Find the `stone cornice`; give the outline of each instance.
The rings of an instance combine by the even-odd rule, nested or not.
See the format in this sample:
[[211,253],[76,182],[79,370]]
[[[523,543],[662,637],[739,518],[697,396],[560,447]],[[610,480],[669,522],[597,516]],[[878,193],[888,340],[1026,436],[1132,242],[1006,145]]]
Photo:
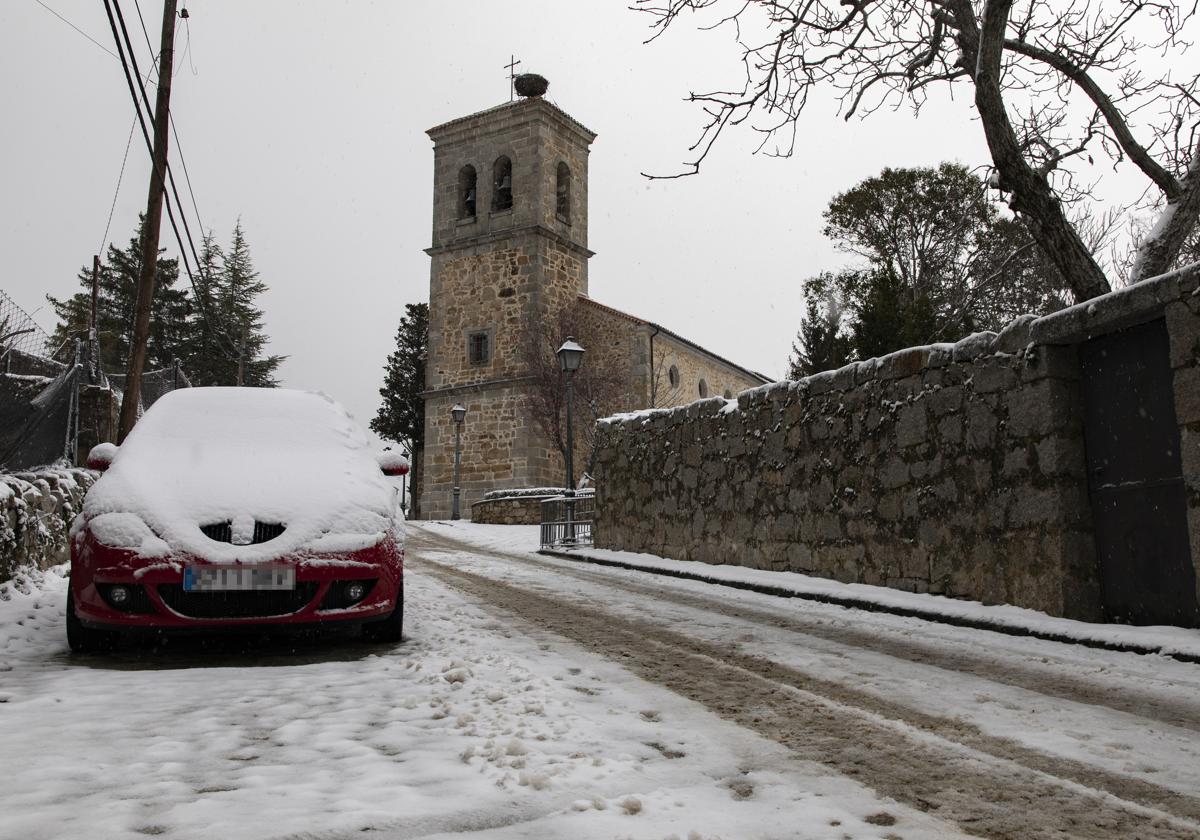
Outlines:
[[423,251],[431,257],[441,254],[487,244],[518,236],[529,235],[540,235],[573,252],[586,258],[594,256],[595,252],[574,242],[540,223],[516,228],[508,229],[462,239],[451,243],[432,246]]
[[480,382],[426,390],[417,395],[426,400],[435,397],[447,396],[460,393],[478,392],[487,389],[528,383],[534,381],[536,377],[529,375],[524,376],[487,380]]
[[502,123],[506,120],[517,122],[540,119],[557,124],[561,130],[578,135],[585,145],[590,145],[597,135],[561,109],[540,97],[533,97],[507,103],[469,115],[452,120],[429,129],[426,133],[437,145],[453,142],[459,136],[476,129],[484,129],[490,125]]

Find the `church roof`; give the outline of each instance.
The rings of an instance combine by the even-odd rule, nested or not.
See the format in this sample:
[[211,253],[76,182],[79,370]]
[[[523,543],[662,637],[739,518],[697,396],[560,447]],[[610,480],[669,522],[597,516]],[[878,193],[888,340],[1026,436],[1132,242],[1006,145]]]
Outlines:
[[585,295],[579,295],[579,301],[606,313],[640,325],[654,328],[657,333],[665,334],[701,353],[729,367],[736,369],[749,377],[757,379],[765,384],[775,381],[758,372],[750,370],[727,359],[709,350],[677,333],[658,324],[637,317],[599,302]]
[[485,121],[500,115],[506,111],[513,110],[541,108],[587,136],[590,142],[597,135],[560,108],[542,97],[529,97],[506,103],[445,122],[429,129],[425,132],[432,137],[457,128],[473,121]]

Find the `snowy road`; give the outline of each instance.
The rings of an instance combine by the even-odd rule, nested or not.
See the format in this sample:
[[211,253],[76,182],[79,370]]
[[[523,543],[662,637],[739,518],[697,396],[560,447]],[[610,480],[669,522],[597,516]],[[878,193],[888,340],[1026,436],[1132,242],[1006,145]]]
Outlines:
[[968,630],[540,557],[528,551],[532,530],[433,523],[410,531],[405,643],[371,648],[353,641],[172,644],[163,649],[131,649],[103,658],[69,657],[62,632],[65,581],[54,572],[5,587],[0,605],[0,838],[142,837],[305,838],[485,836],[499,838],[956,838],[961,837],[1196,838],[1200,826],[1200,666]]

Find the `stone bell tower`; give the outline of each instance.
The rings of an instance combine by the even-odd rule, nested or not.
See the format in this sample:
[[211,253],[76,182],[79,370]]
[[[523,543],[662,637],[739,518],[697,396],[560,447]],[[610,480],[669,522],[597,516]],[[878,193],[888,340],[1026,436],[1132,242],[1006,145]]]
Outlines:
[[530,332],[555,328],[560,313],[587,292],[587,218],[588,153],[595,134],[541,97],[545,82],[529,91],[529,77],[518,78],[518,90],[536,94],[429,129],[434,146],[434,185],[430,291],[429,354],[427,366],[421,516],[428,518],[451,517],[455,435],[450,409],[458,403],[468,408],[462,428],[461,518],[469,518],[470,504],[492,489],[562,485],[562,458],[531,420],[525,405],[531,379],[521,354]]

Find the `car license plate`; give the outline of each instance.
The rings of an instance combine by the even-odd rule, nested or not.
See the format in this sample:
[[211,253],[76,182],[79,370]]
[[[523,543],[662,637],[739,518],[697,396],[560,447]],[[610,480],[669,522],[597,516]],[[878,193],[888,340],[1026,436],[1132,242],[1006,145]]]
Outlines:
[[187,566],[184,571],[183,590],[190,592],[223,591],[236,591],[291,590],[295,588],[295,569],[290,566]]

